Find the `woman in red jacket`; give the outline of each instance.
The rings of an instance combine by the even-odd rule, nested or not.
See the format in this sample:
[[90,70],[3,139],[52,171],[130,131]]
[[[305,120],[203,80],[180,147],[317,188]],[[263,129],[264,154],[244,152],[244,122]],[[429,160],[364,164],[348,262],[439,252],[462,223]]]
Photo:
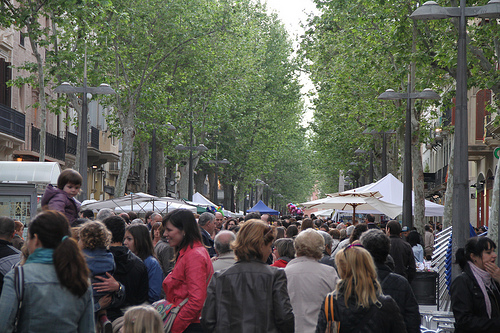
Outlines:
[[180,310],[173,324],[171,331],[173,333],[190,332],[203,332],[200,322],[201,311],[206,298],[208,284],[213,274],[213,267],[207,251],[202,243],[200,230],[192,212],[182,209],[178,209],[173,211],[165,216],[162,222],[162,227],[171,247],[175,248],[175,253],[176,262],[173,270],[167,276],[163,282],[163,287],[167,301],[174,303],[177,307],[184,299],[188,298],[187,302]]

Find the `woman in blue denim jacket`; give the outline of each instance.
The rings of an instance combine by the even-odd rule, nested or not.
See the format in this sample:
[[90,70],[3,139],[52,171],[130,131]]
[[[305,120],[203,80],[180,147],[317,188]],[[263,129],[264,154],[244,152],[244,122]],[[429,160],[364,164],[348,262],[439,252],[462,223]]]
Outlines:
[[[27,244],[29,256],[23,267],[24,273],[24,295],[18,324],[17,332],[51,332],[55,333],[72,332],[95,332],[92,290],[89,281],[89,272],[82,254],[75,240],[71,239],[69,225],[65,216],[57,211],[46,211],[36,216],[29,226]],[[14,269],[4,277],[4,285],[0,299],[0,332],[12,332],[14,328],[19,299],[16,295],[14,284]]]

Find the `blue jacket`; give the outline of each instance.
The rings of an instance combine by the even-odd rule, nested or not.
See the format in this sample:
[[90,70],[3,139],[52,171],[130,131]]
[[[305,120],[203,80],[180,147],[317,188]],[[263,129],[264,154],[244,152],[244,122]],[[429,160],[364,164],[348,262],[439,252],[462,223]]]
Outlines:
[[148,301],[151,303],[158,301],[161,297],[162,284],[163,280],[163,272],[158,261],[152,256],[150,256],[143,261],[147,269],[149,282]]
[[[24,272],[24,295],[18,328],[18,332],[46,332],[57,333],[80,332],[84,333],[95,332],[92,290],[90,285],[85,294],[81,297],[76,296],[60,284],[53,264],[28,263],[23,266]],[[14,270],[12,270],[4,277],[4,285],[0,299],[0,333],[12,333],[18,306],[18,301],[14,287]]]
[[[92,250],[90,249],[83,249],[88,268],[91,272],[91,280],[92,284],[96,282],[103,282],[95,277],[98,276],[107,277],[106,274],[107,272],[113,275],[116,266],[115,264],[113,255],[110,252],[103,248],[97,248]],[[93,288],[94,306],[94,311],[96,312],[100,310],[100,306],[98,302],[100,298],[108,294],[108,292],[98,292]]]

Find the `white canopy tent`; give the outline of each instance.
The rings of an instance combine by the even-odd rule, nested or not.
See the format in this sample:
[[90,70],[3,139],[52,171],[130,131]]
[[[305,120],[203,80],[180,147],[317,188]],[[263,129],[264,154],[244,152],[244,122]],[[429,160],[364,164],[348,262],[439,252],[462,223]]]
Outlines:
[[154,211],[162,213],[166,213],[173,209],[181,208],[188,209],[196,213],[196,207],[188,204],[186,202],[176,199],[168,197],[157,197],[149,194],[138,192],[140,193],[132,193],[129,195],[117,198],[110,199],[102,201],[90,202],[83,204],[82,205],[81,209],[99,210],[105,208],[113,209],[117,212],[130,212],[128,211],[141,212]]
[[[371,192],[378,191],[382,196],[379,200],[400,206],[402,212],[403,194],[403,183],[391,174],[388,174],[378,181],[352,190],[346,191],[343,193],[362,192]],[[427,200],[425,200],[425,216],[444,216],[444,206]],[[356,213],[373,214],[377,214],[376,211],[358,209]],[[412,190],[412,207],[414,210],[414,194]]]
[[[193,194],[193,198],[192,201],[186,201],[190,204],[202,207],[219,207],[206,198],[201,194],[197,192]],[[234,216],[241,215],[242,214],[237,214],[225,209],[223,209],[224,216],[228,216],[232,217]]]
[[401,207],[394,204],[382,201],[380,193],[376,191],[374,192],[363,191],[359,192],[347,193],[345,192],[337,193],[325,198],[303,203],[301,205],[307,208],[334,209],[344,211],[349,211],[353,213],[353,218],[356,213],[360,213],[365,210],[374,211],[378,214],[384,214],[392,218],[396,217],[401,211]]

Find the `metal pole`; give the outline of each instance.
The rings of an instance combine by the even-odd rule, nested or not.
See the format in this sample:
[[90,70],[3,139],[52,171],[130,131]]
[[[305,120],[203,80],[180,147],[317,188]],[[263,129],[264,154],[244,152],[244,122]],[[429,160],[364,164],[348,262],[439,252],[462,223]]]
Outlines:
[[88,193],[87,163],[88,135],[88,117],[87,84],[87,77],[86,54],[86,47],[85,49],[84,70],[83,85],[82,108],[80,124],[81,128],[81,149],[80,156],[79,171],[82,177],[82,182],[81,191],[79,196],[79,200],[83,201],[88,199],[87,193]]
[[373,151],[370,151],[370,160],[369,169],[369,173],[370,179],[369,177],[370,183],[373,183],[374,179],[373,159]]
[[[457,62],[456,97],[455,127],[454,170],[454,188],[452,218],[453,231],[452,244],[453,259],[458,248],[464,247],[466,241],[469,235],[469,217],[470,219],[469,206],[468,175],[468,140],[467,117],[467,73],[466,36],[466,19],[465,15],[466,1],[460,0],[459,36],[458,41],[458,57]],[[455,264],[452,265],[452,276],[455,277],[460,274],[460,268]]]
[[404,172],[403,205],[403,225],[408,227],[410,231],[413,225],[412,220],[412,182],[411,139],[412,132],[411,129],[411,81],[409,75],[408,80],[407,102],[406,115],[405,125],[404,160]]
[[382,149],[382,177],[386,176],[387,174],[387,151],[386,146],[387,144],[386,133],[385,130],[382,134],[383,138]]
[[190,123],[190,145],[191,149],[189,149],[190,154],[189,157],[189,174],[188,193],[188,200],[192,202],[193,192],[193,164],[192,157],[193,137],[193,131],[192,120]]
[[218,175],[217,171],[218,167],[218,160],[216,159],[215,163],[214,188],[214,204],[219,205],[218,202]]
[[150,194],[154,195],[155,196],[157,195],[156,178],[156,165],[157,161],[156,154],[156,128],[153,128],[152,137],[152,143],[151,148],[152,152],[151,159],[150,183]]

